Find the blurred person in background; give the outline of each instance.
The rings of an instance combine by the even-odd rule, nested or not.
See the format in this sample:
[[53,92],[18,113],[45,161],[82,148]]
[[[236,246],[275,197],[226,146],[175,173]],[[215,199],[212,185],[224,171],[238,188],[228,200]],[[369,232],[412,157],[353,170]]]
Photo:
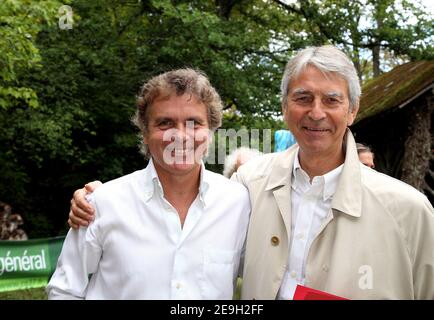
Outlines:
[[368,146],[364,144],[360,143],[356,143],[357,150],[360,162],[369,167],[373,169],[375,169],[374,156],[372,149]]
[[252,149],[247,147],[241,147],[232,151],[225,159],[223,174],[226,178],[230,178],[233,174],[233,173],[237,171],[240,166],[244,164],[251,159],[258,156],[262,155],[262,152],[256,149]]

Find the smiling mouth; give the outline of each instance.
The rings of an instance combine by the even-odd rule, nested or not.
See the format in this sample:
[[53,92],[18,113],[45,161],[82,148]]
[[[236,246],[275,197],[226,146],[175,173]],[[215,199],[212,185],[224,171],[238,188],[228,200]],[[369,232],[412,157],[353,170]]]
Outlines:
[[328,129],[320,128],[304,127],[303,128],[303,129],[314,132],[325,132],[330,130]]
[[192,149],[176,149],[172,151],[172,154],[178,157],[181,157],[186,156],[190,154],[195,150]]

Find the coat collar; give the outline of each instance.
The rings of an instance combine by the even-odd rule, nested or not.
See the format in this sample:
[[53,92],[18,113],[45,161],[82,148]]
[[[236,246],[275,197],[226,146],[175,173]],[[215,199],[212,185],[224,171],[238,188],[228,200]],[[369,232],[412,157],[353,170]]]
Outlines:
[[276,158],[276,160],[271,169],[267,185],[265,189],[267,191],[271,190],[277,187],[283,186],[291,183],[292,175],[292,170],[294,162],[295,156],[297,153],[298,145],[296,144],[284,151],[279,153]]
[[355,141],[351,132],[348,128],[344,138],[345,142],[344,146],[345,158],[344,166],[341,174],[335,194],[332,201],[332,208],[346,214],[355,217],[360,217],[362,209],[362,197],[361,174],[361,165],[359,160]]
[[[337,188],[332,201],[332,208],[338,211],[354,217],[361,217],[362,198],[361,173],[360,163],[357,152],[355,140],[350,130],[348,128],[344,138],[344,144],[345,160],[343,168],[339,178]],[[294,164],[294,160],[297,153],[298,145],[295,145],[277,156],[272,168],[270,174],[265,190],[268,191],[280,187],[291,184],[292,174],[292,169]]]

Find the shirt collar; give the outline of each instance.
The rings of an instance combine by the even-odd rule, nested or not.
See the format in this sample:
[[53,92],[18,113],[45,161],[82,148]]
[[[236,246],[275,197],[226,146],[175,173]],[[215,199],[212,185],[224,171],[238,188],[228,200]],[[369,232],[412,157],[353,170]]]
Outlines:
[[204,206],[206,205],[205,198],[206,200],[206,195],[209,189],[210,181],[210,174],[206,169],[204,164],[202,160],[201,162],[200,180],[199,185],[199,194],[200,200]]
[[[343,164],[321,176],[318,176],[313,178],[312,182],[315,183],[315,180],[320,180],[320,183],[322,186],[321,190],[323,201],[325,201],[332,197],[336,191],[339,179],[341,173],[343,168]],[[293,180],[292,187],[293,189],[304,193],[309,190],[312,186],[309,176],[301,167],[299,160],[299,148],[297,148],[292,172],[292,176]]]
[[309,181],[310,179],[308,175],[301,167],[299,160],[299,148],[297,148],[294,160],[292,174],[292,188],[299,191],[304,192],[308,189],[309,189],[310,182]]
[[148,164],[150,180],[152,184],[152,191],[151,198],[153,194],[157,189],[158,194],[162,197],[164,196],[164,192],[160,181],[154,165],[153,162],[153,161],[151,157]]
[[[147,186],[145,194],[146,198],[146,202],[150,200],[154,194],[156,190],[161,197],[164,197],[164,192],[153,162],[152,157],[149,161],[148,165],[145,170],[147,175],[146,184]],[[210,179],[210,174],[205,168],[203,161],[201,163],[200,177],[199,188],[199,196],[201,203],[205,206],[206,202],[205,201],[206,197],[205,197],[209,189]]]
[[329,172],[324,175],[324,181],[325,183],[324,192],[323,196],[324,200],[331,198],[335,194],[341,173],[343,168],[343,164],[341,164],[341,165]]

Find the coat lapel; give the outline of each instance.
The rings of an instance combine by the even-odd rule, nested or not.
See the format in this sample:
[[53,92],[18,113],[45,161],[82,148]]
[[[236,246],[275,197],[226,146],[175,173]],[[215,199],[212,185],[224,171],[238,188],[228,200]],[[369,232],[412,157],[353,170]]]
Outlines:
[[271,170],[267,185],[265,190],[272,190],[272,192],[287,232],[288,242],[291,237],[291,188],[292,170],[295,156],[298,146],[295,145],[281,154],[276,161],[276,163]]
[[344,140],[345,161],[343,169],[339,179],[338,185],[332,201],[332,208],[341,212],[357,218],[361,216],[362,206],[361,169],[356,147],[356,143],[350,130],[348,128]]
[[290,196],[291,188],[289,183],[280,187],[273,191],[273,194],[281,215],[284,222],[287,233],[288,241],[289,244],[289,239],[291,239],[291,203],[289,198]]

